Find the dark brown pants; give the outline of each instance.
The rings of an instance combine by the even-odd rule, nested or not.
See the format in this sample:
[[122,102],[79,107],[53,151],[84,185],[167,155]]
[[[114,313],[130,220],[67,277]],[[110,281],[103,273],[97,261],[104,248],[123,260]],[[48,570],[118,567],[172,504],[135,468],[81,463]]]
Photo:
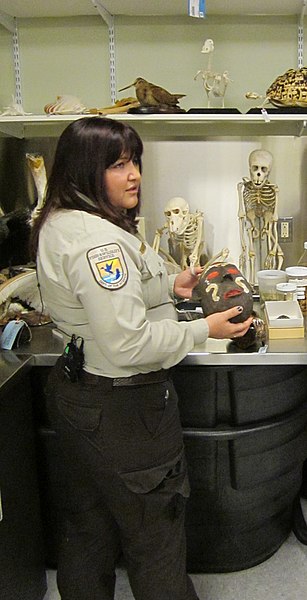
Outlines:
[[184,525],[184,509],[189,490],[177,404],[177,397],[171,381],[133,387],[112,387],[112,381],[105,378],[94,378],[93,382],[70,383],[62,374],[59,361],[49,378],[48,391],[50,420],[58,435],[59,453],[64,486],[63,508],[65,528],[58,562],[58,585],[62,600],[114,600],[115,570],[119,555],[123,554],[131,587],[136,600],[198,600],[192,584],[186,573],[186,547]]

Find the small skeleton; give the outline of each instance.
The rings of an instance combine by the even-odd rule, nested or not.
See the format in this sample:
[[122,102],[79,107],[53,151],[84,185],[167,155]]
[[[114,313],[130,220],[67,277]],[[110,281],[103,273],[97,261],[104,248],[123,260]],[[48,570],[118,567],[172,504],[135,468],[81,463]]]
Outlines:
[[199,211],[195,213],[190,213],[189,205],[186,200],[180,197],[174,197],[168,201],[165,207],[164,212],[166,219],[164,226],[156,231],[153,244],[153,248],[157,253],[161,251],[160,246],[161,237],[165,231],[168,231],[169,237],[168,241],[170,257],[180,266],[182,270],[189,266],[192,268],[200,264],[200,258],[203,245],[202,237],[203,223],[203,213]]
[[211,108],[211,101],[210,97],[211,93],[214,97],[222,98],[222,108],[224,108],[224,99],[227,87],[230,81],[229,74],[227,70],[222,73],[217,73],[212,70],[212,57],[214,50],[214,43],[212,39],[207,39],[204,43],[201,52],[209,55],[207,66],[206,70],[199,70],[194,77],[194,81],[201,75],[205,92],[207,96],[207,108]]
[[[270,152],[263,150],[254,150],[249,157],[250,179],[244,177],[237,187],[239,199],[239,209],[238,213],[241,245],[242,250],[239,261],[239,268],[253,286],[255,282],[255,269],[256,259],[259,269],[280,269],[282,265],[284,256],[278,241],[277,223],[278,219],[278,187],[268,182],[273,158]],[[262,260],[262,245],[266,246],[266,258]],[[256,251],[255,240],[259,241],[257,246],[258,256]]]

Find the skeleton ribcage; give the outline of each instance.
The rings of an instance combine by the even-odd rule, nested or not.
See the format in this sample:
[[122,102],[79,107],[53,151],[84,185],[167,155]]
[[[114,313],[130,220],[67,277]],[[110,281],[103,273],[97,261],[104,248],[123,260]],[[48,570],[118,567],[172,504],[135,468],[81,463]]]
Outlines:
[[276,193],[275,186],[269,184],[265,184],[262,188],[258,190],[254,188],[252,182],[248,182],[244,185],[243,196],[244,204],[246,213],[252,210],[257,217],[262,217],[265,211],[269,211],[274,212],[276,200]]
[[188,250],[193,250],[197,239],[198,225],[197,219],[191,214],[190,220],[183,234],[179,235],[177,234],[173,234],[171,236],[176,243],[180,243],[184,245]]

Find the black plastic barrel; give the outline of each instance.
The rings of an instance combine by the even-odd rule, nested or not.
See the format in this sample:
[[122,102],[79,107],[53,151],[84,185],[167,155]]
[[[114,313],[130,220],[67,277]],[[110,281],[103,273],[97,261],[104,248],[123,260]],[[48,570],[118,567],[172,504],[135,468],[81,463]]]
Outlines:
[[269,558],[280,546],[290,533],[293,525],[293,504],[300,490],[302,479],[302,467],[307,455],[307,366],[269,366],[215,367],[178,365],[174,370],[173,376],[178,395],[191,487],[191,493],[186,510],[187,564],[189,572],[229,572],[249,568]]

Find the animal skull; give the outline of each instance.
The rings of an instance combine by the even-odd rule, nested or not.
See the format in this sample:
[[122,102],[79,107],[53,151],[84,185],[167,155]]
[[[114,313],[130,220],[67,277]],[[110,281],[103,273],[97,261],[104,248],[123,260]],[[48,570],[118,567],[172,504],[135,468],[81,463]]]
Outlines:
[[212,39],[206,39],[204,43],[202,48],[201,53],[210,53],[214,51],[214,43]]
[[254,187],[258,189],[263,187],[268,180],[272,165],[273,158],[271,153],[267,151],[263,150],[253,150],[249,156],[249,163],[250,177]]
[[181,235],[185,230],[188,224],[189,220],[189,205],[186,200],[180,197],[174,197],[168,201],[165,207],[164,211],[167,221],[169,231],[174,234]]

